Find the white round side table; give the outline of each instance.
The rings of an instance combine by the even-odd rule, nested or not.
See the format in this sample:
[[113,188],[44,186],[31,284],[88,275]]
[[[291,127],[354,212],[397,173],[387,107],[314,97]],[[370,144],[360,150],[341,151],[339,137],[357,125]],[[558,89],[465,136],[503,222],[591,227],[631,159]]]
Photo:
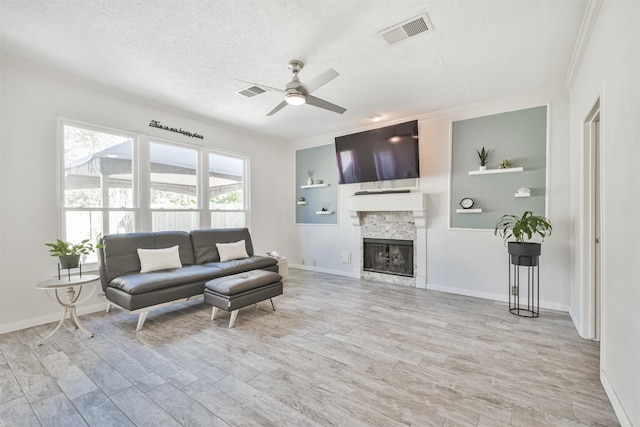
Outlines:
[[[77,318],[76,305],[85,301],[92,296],[95,291],[96,281],[100,278],[98,275],[86,274],[82,276],[74,275],[67,277],[63,277],[60,279],[55,278],[40,282],[36,285],[36,289],[45,290],[49,298],[57,303],[64,308],[61,320],[53,331],[39,342],[40,345],[60,329],[68,315],[74,327],[80,330],[92,338],[94,334],[85,328]],[[79,301],[82,292],[83,286],[88,284],[92,285],[91,292]],[[66,302],[61,299],[60,293],[66,287],[65,297],[66,295]],[[48,291],[54,291],[55,299],[52,296]]]

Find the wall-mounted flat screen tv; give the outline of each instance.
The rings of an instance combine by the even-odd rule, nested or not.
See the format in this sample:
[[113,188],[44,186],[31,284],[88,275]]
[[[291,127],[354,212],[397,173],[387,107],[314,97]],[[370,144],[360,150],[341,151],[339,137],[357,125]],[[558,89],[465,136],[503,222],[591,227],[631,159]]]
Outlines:
[[339,178],[339,183],[344,184],[415,178],[419,177],[419,165],[418,122],[412,121],[335,138],[335,144]]

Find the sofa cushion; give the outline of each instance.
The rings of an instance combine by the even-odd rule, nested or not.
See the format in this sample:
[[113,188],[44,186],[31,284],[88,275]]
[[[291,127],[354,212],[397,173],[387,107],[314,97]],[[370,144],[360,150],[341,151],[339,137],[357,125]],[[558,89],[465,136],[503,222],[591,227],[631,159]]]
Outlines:
[[179,268],[183,267],[182,266],[179,255],[179,246],[177,245],[172,247],[160,249],[144,249],[138,248],[137,250],[139,257],[141,266],[140,273],[144,273]]
[[247,258],[248,256],[246,249],[244,240],[240,240],[240,241],[232,243],[216,243],[216,247],[218,251],[220,257],[220,261],[224,262],[225,261]]
[[245,240],[245,247],[248,257],[254,255],[254,251],[250,234],[248,228],[230,228],[228,229],[204,229],[191,231],[191,236],[196,264],[202,264],[216,262],[220,261],[219,251],[216,247],[216,243],[230,243],[237,242],[241,240]]
[[254,256],[256,255],[246,258],[222,262],[209,263],[202,265],[219,268],[222,275],[229,275],[248,271],[258,269],[265,269],[277,265],[277,260],[273,258],[264,256]]
[[227,296],[234,295],[259,288],[263,286],[277,283],[282,280],[282,276],[277,273],[261,270],[254,270],[228,276],[221,277],[208,281],[205,285],[206,290],[215,292]]
[[214,278],[224,275],[221,269],[214,266],[204,266],[192,265],[177,269],[165,270],[146,273],[130,273],[119,276],[110,281],[109,286],[130,294],[140,294],[159,290],[172,287],[195,283],[203,283]]
[[104,283],[108,283],[114,278],[128,273],[139,272],[141,268],[140,261],[137,251],[138,248],[147,249],[157,249],[170,247],[178,245],[181,264],[185,266],[195,264],[191,239],[189,233],[178,231],[170,231],[166,232],[114,234],[104,236],[101,242],[103,246],[102,253],[104,273]]

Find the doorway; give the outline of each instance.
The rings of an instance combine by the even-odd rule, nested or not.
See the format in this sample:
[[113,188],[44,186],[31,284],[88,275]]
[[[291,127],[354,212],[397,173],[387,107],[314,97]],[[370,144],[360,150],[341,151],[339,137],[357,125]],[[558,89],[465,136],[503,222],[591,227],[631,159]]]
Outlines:
[[585,288],[584,311],[584,319],[588,324],[588,337],[599,342],[601,329],[602,271],[601,246],[603,237],[602,230],[601,159],[601,113],[599,97],[588,114],[584,123],[585,161],[584,187],[585,191],[585,223],[584,244],[585,250],[584,257],[585,265],[584,284]]

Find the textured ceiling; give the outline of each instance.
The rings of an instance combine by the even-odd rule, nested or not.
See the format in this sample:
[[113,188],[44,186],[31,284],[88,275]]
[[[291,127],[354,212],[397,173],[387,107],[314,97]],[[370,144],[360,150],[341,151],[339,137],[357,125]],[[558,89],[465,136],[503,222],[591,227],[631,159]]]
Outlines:
[[[372,114],[384,114],[383,122],[492,99],[563,86],[588,0],[393,0],[64,0],[0,0],[0,53],[61,72],[230,125],[289,141],[330,133],[337,133],[369,125]],[[312,94],[348,109],[341,115],[310,106],[288,107],[273,116],[265,115],[283,99],[281,93],[269,92],[248,99],[234,92],[247,86],[233,78],[284,88],[292,76],[286,65],[290,59],[300,59],[306,64],[299,77],[304,84],[331,67],[341,75]],[[391,46],[377,33],[425,12],[435,29]]]

